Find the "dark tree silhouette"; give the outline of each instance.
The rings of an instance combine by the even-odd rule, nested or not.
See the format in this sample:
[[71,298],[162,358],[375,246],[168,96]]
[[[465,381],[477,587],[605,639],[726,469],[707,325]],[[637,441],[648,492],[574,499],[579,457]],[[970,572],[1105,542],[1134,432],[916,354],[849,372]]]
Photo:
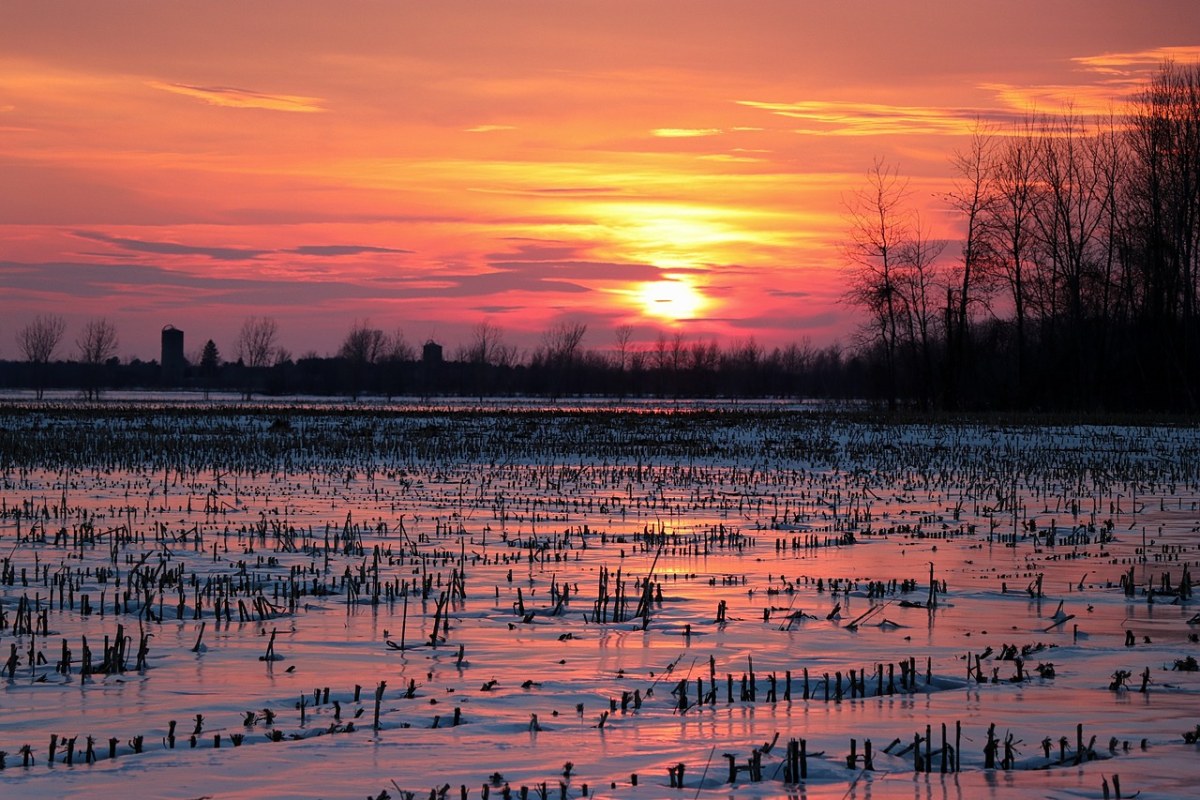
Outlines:
[[96,318],[87,322],[76,341],[80,359],[85,368],[85,396],[91,400],[99,399],[101,390],[102,376],[101,371],[104,364],[116,355],[118,344],[117,332],[114,324],[106,318]]
[[59,315],[39,315],[16,332],[16,338],[18,347],[31,368],[35,385],[36,396],[38,400],[43,399],[46,373],[46,368],[66,331],[66,321]]

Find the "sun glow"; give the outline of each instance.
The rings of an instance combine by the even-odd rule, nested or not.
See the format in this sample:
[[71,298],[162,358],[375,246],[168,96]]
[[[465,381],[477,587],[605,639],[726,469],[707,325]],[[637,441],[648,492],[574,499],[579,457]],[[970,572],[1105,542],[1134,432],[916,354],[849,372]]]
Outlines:
[[674,278],[666,280],[641,283],[633,293],[640,304],[645,315],[667,321],[677,321],[696,318],[710,301],[687,279]]

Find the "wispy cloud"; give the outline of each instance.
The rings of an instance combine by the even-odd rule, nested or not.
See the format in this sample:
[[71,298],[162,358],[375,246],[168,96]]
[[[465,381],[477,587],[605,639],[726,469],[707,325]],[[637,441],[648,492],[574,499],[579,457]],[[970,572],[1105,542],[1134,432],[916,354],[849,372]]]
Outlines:
[[342,256],[368,254],[412,254],[412,250],[375,246],[353,245],[305,245],[282,251],[301,255],[322,256]]
[[150,241],[111,236],[102,233],[86,231],[73,231],[74,235],[80,238],[106,243],[125,250],[163,255],[196,255],[223,261],[247,261],[256,259],[273,251],[241,248],[197,246],[168,242]]
[[716,153],[698,156],[701,160],[730,163],[760,163],[766,160],[762,158],[730,153]]
[[983,84],[981,88],[992,91],[999,102],[1012,110],[1027,115],[1034,110],[1056,113],[1061,110],[1069,108],[1073,113],[1082,115],[1103,116],[1113,111],[1115,105],[1127,99],[1143,87],[1142,81],[1129,80],[1118,85],[1110,82],[1090,85],[1066,84],[1023,86],[993,83]]
[[102,242],[126,251],[163,255],[200,256],[220,261],[252,261],[267,255],[278,254],[292,254],[319,257],[338,257],[371,254],[411,254],[411,250],[378,246],[337,244],[323,245],[305,245],[282,249],[257,249],[222,246],[206,246],[119,237],[93,231],[77,230],[72,232],[74,236],[92,241]]
[[235,108],[258,109],[287,112],[310,113],[324,112],[320,98],[297,95],[279,94],[268,93],[232,87],[208,86],[151,81],[147,84],[156,89],[195,98],[216,106]]
[[603,196],[624,194],[626,190],[620,187],[608,186],[585,187],[553,187],[535,188],[527,191],[532,194],[578,196]]
[[1200,60],[1200,45],[1161,47],[1138,51],[1110,53],[1072,58],[1072,61],[1091,71],[1114,76],[1143,75],[1147,72],[1155,70],[1167,59],[1185,63]]
[[720,135],[723,131],[718,128],[657,128],[652,131],[653,136],[664,138],[685,138],[706,137]]
[[886,104],[815,100],[783,103],[742,100],[738,104],[792,119],[796,119],[811,123],[811,127],[799,129],[799,133],[830,136],[862,136],[908,134],[956,135],[969,132],[979,119],[1008,120],[1013,116],[1008,112],[979,108],[963,107],[951,108],[890,105]]
[[1149,78],[1168,60],[1191,64],[1200,60],[1200,45],[1190,46],[1161,47],[1135,51],[1113,52],[1071,58],[1071,62],[1087,77],[1078,83],[1018,85],[1003,83],[984,83],[979,87],[994,92],[998,100],[1009,108],[1026,110],[1036,108],[1054,111],[1067,106],[1079,114],[1104,116],[1113,111],[1114,106],[1131,99],[1144,89]]
[[516,126],[499,124],[482,124],[471,127],[465,129],[466,132],[475,133],[486,133],[512,130],[516,130]]

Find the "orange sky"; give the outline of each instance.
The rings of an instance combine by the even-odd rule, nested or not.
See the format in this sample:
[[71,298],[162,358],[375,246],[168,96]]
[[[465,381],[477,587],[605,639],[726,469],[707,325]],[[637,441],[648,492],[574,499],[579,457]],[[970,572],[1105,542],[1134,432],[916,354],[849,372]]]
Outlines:
[[453,349],[485,318],[524,350],[557,320],[585,322],[587,348],[610,348],[616,326],[633,325],[637,342],[651,342],[660,330],[768,345],[845,340],[856,314],[839,303],[845,195],[860,185],[874,158],[883,157],[906,174],[937,235],[952,237],[956,228],[937,200],[950,174],[948,159],[976,118],[1003,122],[1074,99],[1077,109],[1105,108],[1140,84],[1166,54],[1188,62],[1200,56],[1200,16],[1193,0],[1174,2],[921,2],[764,2],[549,1],[541,2],[10,2],[0,8],[0,358],[19,358],[13,333],[36,312],[62,313],[70,325],[60,356],[72,356],[74,335],[87,317],[105,314],[119,327],[122,356],[158,358],[158,330],[167,322],[185,330],[189,355],[210,337],[231,358],[236,330],[247,315],[273,315],[292,354],[333,352],[356,318],[420,343],[431,336]]

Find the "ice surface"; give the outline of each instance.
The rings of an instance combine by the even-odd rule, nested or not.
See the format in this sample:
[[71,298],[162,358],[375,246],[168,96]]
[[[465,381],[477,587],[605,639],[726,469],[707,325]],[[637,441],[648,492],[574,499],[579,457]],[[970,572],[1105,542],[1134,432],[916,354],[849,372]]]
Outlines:
[[[462,795],[527,795],[621,797],[1103,797],[1103,787],[1148,799],[1192,794],[1196,746],[1183,739],[1200,724],[1200,673],[1173,668],[1197,656],[1198,609],[1180,580],[1196,567],[1199,433],[1191,427],[904,425],[784,408],[425,409],[147,404],[86,410],[68,403],[32,412],[0,407],[2,482],[0,659],[16,658],[2,676],[0,792],[12,797],[336,797]],[[98,669],[120,626],[128,641],[125,666],[81,676],[84,637]],[[790,739],[806,743],[807,779],[783,780]],[[960,771],[942,774],[942,725],[952,746],[961,725]],[[929,729],[931,772],[917,771],[911,743]],[[996,767],[985,770],[984,747],[994,724]],[[143,635],[148,646],[144,669],[134,665]],[[684,764],[682,788],[670,786],[676,765]],[[20,629],[23,598],[34,633]],[[848,688],[852,669],[867,696]],[[375,730],[375,693],[385,681]],[[871,740],[873,770],[860,758]],[[747,768],[758,749],[761,777]],[[62,742],[75,737],[71,766]],[[97,760],[84,763],[89,735]]]

